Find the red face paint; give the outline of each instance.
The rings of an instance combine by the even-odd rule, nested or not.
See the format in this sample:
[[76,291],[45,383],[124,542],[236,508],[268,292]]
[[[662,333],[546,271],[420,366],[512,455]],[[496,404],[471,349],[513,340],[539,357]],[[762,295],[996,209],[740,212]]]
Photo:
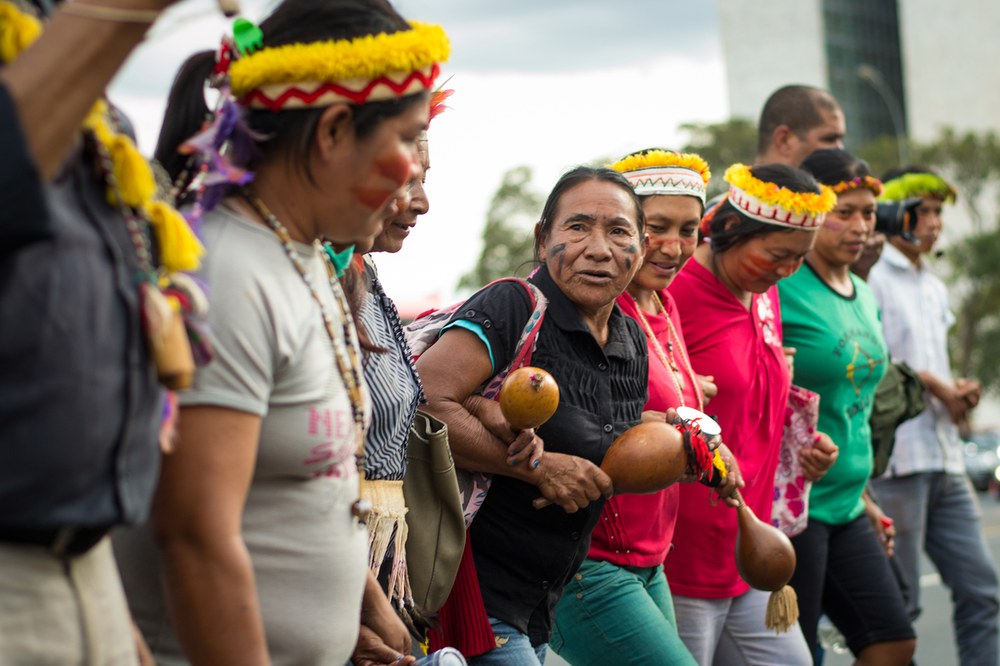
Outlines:
[[397,188],[400,187],[410,179],[413,162],[400,152],[396,151],[391,157],[379,159],[375,161],[376,170],[378,174],[394,183]]
[[361,204],[373,211],[379,211],[394,193],[395,195],[395,190],[380,188],[359,186],[357,187],[351,187],[350,191]]
[[741,271],[751,279],[756,280],[761,278],[767,274],[772,274],[777,270],[779,263],[756,255],[749,255],[741,259],[740,266]]

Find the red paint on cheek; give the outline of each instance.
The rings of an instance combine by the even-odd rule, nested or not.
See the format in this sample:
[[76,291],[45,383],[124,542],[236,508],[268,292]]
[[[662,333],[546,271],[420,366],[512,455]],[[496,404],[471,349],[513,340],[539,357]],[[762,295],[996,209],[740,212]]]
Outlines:
[[400,187],[410,179],[413,162],[400,152],[396,152],[390,157],[375,160],[376,172],[381,176],[389,180],[395,184],[397,188]]
[[351,194],[363,205],[373,211],[377,211],[394,195],[396,190],[381,188],[359,186],[350,188]]
[[740,265],[741,270],[752,279],[758,279],[769,273],[774,273],[778,267],[778,263],[756,255],[751,255],[742,259]]

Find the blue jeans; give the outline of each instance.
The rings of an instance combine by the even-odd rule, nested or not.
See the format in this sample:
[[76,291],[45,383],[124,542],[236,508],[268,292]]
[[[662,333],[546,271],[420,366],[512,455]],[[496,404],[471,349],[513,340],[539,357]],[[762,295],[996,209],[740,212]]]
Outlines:
[[490,623],[497,642],[497,647],[484,654],[469,658],[468,663],[472,666],[540,666],[544,664],[548,643],[543,643],[533,648],[527,635],[521,632],[516,628],[496,618],[490,617]]
[[932,472],[899,477],[874,479],[872,483],[878,501],[886,514],[894,519],[896,531],[896,559],[904,581],[904,597],[911,619],[919,616],[919,556],[922,547],[935,565],[945,585],[951,590],[954,606],[952,618],[960,660],[962,666],[979,665],[996,666],[1000,660],[998,644],[998,574],[982,532],[980,508],[967,476]]
[[675,666],[696,666],[696,662],[678,635],[670,591],[661,566],[644,568],[623,566],[588,559],[568,584],[557,606],[551,645],[554,651],[575,666],[640,665]]

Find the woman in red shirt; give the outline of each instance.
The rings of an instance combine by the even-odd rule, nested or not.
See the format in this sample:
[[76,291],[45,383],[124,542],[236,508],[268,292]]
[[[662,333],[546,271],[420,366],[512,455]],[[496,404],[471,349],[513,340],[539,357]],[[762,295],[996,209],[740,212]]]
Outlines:
[[[669,287],[678,309],[693,371],[713,375],[719,391],[711,407],[739,464],[745,484],[742,497],[762,521],[770,520],[776,470],[790,383],[790,371],[782,345],[780,306],[775,284],[797,271],[815,239],[815,232],[836,198],[801,170],[776,164],[752,167],[733,165],[725,174],[730,187],[727,197],[705,217],[702,227],[710,242],[702,244]],[[778,634],[765,628],[767,593],[751,589],[738,575],[733,555],[737,528],[736,511],[710,502],[709,489],[692,483],[678,489],[680,505],[673,550],[664,567],[672,589],[680,636],[699,664],[812,664],[812,660],[798,624],[790,632]],[[836,448],[822,444],[802,458],[803,468],[819,473],[831,464]]]
[[[696,664],[677,633],[671,597],[662,566],[672,543],[678,504],[677,484],[652,495],[617,495],[608,500],[592,536],[588,558],[568,585],[558,605],[551,647],[575,666],[618,664]],[[643,417],[663,419],[668,409],[684,405],[702,410],[706,397],[715,393],[711,377],[697,377],[688,360],[677,309],[666,287],[695,250],[710,172],[707,164],[698,156],[648,148],[630,155],[611,166],[627,178],[642,201],[649,241],[642,267],[616,302],[623,312],[637,321],[646,335],[649,356],[649,394]],[[739,476],[732,474],[730,481],[734,485]]]

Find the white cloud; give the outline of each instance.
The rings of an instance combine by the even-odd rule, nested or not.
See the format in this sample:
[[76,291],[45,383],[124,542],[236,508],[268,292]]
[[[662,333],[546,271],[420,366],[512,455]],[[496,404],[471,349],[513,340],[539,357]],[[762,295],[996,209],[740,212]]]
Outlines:
[[[389,295],[407,301],[437,292],[450,301],[459,276],[473,265],[480,250],[480,236],[488,204],[506,169],[525,163],[534,169],[536,190],[547,192],[564,169],[599,158],[614,157],[645,146],[679,146],[678,124],[688,121],[715,121],[725,119],[727,107],[721,51],[711,30],[705,31],[705,16],[691,20],[698,48],[677,48],[686,38],[683,24],[664,25],[660,42],[651,43],[649,17],[635,11],[609,14],[609,4],[589,1],[562,5],[560,13],[523,3],[511,11],[518,21],[498,12],[506,6],[490,3],[496,15],[477,11],[472,2],[451,10],[441,2],[429,2],[426,18],[417,7],[413,15],[442,23],[455,35],[449,21],[496,32],[496,39],[477,42],[478,55],[456,58],[449,87],[457,89],[446,111],[431,128],[432,169],[427,180],[432,212],[422,218],[401,253],[377,257],[384,283]],[[130,59],[111,88],[112,99],[132,117],[143,152],[152,153],[170,81],[182,61],[196,50],[215,47],[227,23],[217,16],[210,0],[193,0],[174,8]],[[500,59],[511,52],[511,43],[502,39],[504,34],[543,34],[554,25],[548,40],[528,39],[518,46],[517,70],[484,66],[485,61]],[[568,39],[565,34],[590,34],[603,20],[609,24],[599,43]],[[265,1],[244,2],[244,12],[256,20],[265,12]],[[455,41],[469,43],[469,36],[460,31]],[[400,11],[409,16],[408,3],[400,2]],[[631,57],[607,58],[615,50]],[[565,51],[555,58],[553,48]]]

